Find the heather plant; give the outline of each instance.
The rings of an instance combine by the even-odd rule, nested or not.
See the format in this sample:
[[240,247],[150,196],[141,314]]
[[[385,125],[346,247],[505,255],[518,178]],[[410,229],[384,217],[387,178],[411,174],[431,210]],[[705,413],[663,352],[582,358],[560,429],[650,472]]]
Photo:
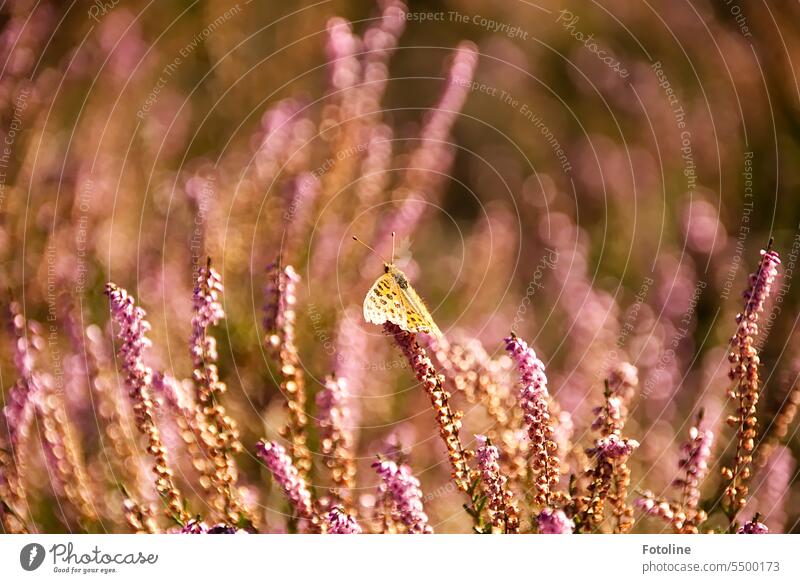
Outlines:
[[[168,0],[154,14],[117,4],[95,20],[55,2],[21,0],[0,6],[0,141],[0,317],[4,322],[0,348],[0,521],[3,533],[87,532],[205,534],[281,533],[394,534],[792,533],[800,531],[797,410],[800,403],[796,270],[800,245],[796,203],[784,194],[798,179],[796,165],[775,163],[799,148],[794,89],[785,79],[800,32],[800,7],[786,7],[785,45],[766,9],[750,15],[756,35],[745,40],[728,18],[708,6],[662,6],[655,16],[612,0],[604,13],[587,6],[578,22],[626,68],[607,67],[556,20],[560,7],[546,1],[534,18],[525,2],[449,2],[455,16],[424,23],[416,7],[394,0],[295,7],[208,2],[163,35],[164,17],[186,8]],[[678,34],[691,71],[662,32],[664,23]],[[697,32],[698,22],[719,42],[721,58]],[[502,23],[518,23],[520,37],[502,33]],[[477,6],[494,27],[472,19]]]

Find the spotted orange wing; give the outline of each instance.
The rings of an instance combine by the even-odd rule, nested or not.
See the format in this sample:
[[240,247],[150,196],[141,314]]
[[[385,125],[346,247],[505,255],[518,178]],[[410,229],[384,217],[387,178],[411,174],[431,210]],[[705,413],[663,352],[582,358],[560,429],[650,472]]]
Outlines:
[[403,301],[401,291],[395,279],[391,273],[386,273],[377,279],[366,295],[363,306],[363,313],[366,321],[374,324],[381,325],[387,321],[395,324],[404,330],[409,331],[409,326],[406,306]]
[[425,305],[423,301],[410,284],[404,288],[400,288],[401,296],[406,307],[408,321],[410,331],[417,331],[422,332],[441,338],[442,334]]
[[424,303],[408,282],[404,274],[392,265],[389,271],[377,280],[367,294],[364,303],[363,310],[366,321],[379,325],[388,321],[398,325],[401,329],[414,333],[422,332],[441,338],[441,332],[434,322]]

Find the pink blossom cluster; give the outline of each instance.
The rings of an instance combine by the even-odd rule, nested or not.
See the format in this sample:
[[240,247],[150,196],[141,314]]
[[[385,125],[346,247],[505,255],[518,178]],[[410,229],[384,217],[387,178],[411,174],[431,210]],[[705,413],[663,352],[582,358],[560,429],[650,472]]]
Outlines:
[[341,508],[335,507],[329,511],[326,517],[327,531],[330,534],[361,534],[362,530],[355,518],[344,512]]
[[144,351],[152,345],[147,335],[150,329],[150,325],[145,318],[146,314],[145,310],[135,304],[134,300],[126,290],[109,283],[106,287],[106,294],[109,298],[112,316],[120,328],[118,337],[122,342],[119,352],[122,357],[122,366],[127,375],[130,391],[140,394],[149,388],[152,380],[152,370],[144,363]]
[[521,376],[520,404],[525,414],[525,420],[529,429],[529,434],[536,448],[544,449],[544,437],[543,430],[550,422],[548,407],[549,396],[544,365],[524,340],[516,336],[511,336],[505,339],[506,349],[517,365]]
[[754,519],[746,522],[737,530],[737,534],[768,534],[769,530],[767,526],[759,521]]
[[500,454],[498,448],[490,443],[485,435],[476,435],[477,448],[476,453],[476,459],[480,474],[481,485],[487,498],[487,505],[489,509],[489,514],[493,525],[498,528],[503,528],[506,533],[517,532],[519,527],[516,508],[511,501],[511,494],[507,487],[507,478],[502,472],[499,464]]
[[656,499],[654,494],[649,491],[645,491],[642,496],[638,498],[634,501],[634,505],[648,515],[659,518],[667,522],[671,522],[674,517],[674,510],[668,502],[662,500],[660,501]]
[[209,358],[216,361],[216,343],[214,338],[205,332],[211,326],[217,325],[219,321],[225,318],[225,313],[219,297],[225,291],[219,274],[210,264],[199,269],[193,295],[194,314],[192,320],[192,334],[190,343],[193,357],[197,359]]
[[405,464],[399,464],[390,460],[380,460],[373,463],[373,467],[381,478],[387,494],[393,505],[396,518],[405,526],[409,534],[428,534],[433,533],[433,529],[428,523],[428,517],[423,508],[422,497],[419,480],[413,475],[410,468]]
[[541,511],[537,517],[537,526],[539,534],[572,534],[574,527],[574,523],[571,519],[567,517],[563,510],[555,510],[546,508]]
[[627,458],[640,445],[637,440],[622,437],[615,433],[610,434],[610,435],[597,439],[595,443],[595,447],[586,451],[591,455],[597,455],[599,458],[609,460]]
[[772,285],[778,273],[777,266],[781,264],[779,254],[775,251],[770,249],[761,251],[762,260],[757,271],[750,274],[749,285],[743,294],[744,299],[746,300],[745,309],[745,316],[749,319],[763,311],[764,306],[766,299],[770,294]]
[[286,331],[286,319],[293,317],[292,312],[296,303],[296,285],[301,279],[292,266],[281,267],[279,260],[267,267],[267,282],[264,289],[264,305],[263,326],[269,336],[271,342],[277,342],[276,336],[278,331]]
[[268,468],[276,482],[284,492],[294,507],[298,515],[306,519],[311,519],[314,515],[311,494],[306,483],[300,476],[283,446],[274,442],[269,442],[261,440],[256,445],[257,452]]
[[706,474],[714,436],[711,430],[703,429],[693,426],[689,432],[689,440],[681,447],[682,457],[679,462],[679,468],[685,472],[685,477],[674,480],[673,486],[685,489],[687,506],[694,507],[698,504],[700,496],[699,486]]

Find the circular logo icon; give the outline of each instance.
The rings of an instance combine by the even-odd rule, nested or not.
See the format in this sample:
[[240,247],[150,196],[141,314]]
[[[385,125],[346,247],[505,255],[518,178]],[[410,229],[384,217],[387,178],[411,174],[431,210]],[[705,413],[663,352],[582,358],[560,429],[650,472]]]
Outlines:
[[20,563],[23,569],[27,571],[33,571],[40,567],[45,558],[45,550],[43,546],[37,543],[30,543],[23,547],[20,553]]

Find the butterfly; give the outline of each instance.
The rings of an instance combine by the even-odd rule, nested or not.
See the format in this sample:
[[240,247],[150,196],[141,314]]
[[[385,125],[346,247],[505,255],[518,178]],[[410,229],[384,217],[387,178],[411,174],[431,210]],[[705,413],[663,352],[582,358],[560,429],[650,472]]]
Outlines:
[[[421,298],[412,287],[406,275],[394,265],[394,249],[391,262],[384,262],[384,274],[377,279],[366,295],[363,306],[363,313],[366,321],[378,325],[388,322],[395,324],[405,331],[415,333],[422,332],[441,339],[442,334]],[[354,236],[355,240],[372,249],[360,240]]]

